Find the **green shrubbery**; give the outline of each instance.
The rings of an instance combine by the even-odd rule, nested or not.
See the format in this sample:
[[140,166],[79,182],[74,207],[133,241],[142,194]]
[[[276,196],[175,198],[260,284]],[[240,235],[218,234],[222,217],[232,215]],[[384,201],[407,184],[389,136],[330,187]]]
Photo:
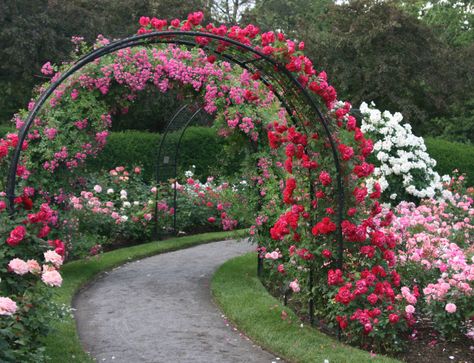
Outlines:
[[429,154],[437,161],[437,165],[435,168],[439,173],[441,175],[448,174],[451,176],[453,169],[458,169],[460,173],[466,173],[467,185],[472,186],[474,183],[474,147],[468,144],[452,142],[436,138],[425,138],[425,142]]
[[[209,175],[231,175],[240,169],[238,154],[225,152],[229,147],[229,141],[217,136],[214,129],[202,127],[190,127],[184,134],[178,154],[178,173],[188,170],[190,166],[195,165],[195,172],[198,177],[203,177]],[[90,168],[107,170],[118,165],[122,165],[130,168],[141,164],[146,179],[154,178],[161,135],[152,133],[128,130],[128,131],[112,133],[105,148],[96,159],[89,161],[88,166]],[[168,135],[162,156],[169,156],[171,164],[175,156],[176,148],[181,132],[179,131]],[[167,173],[171,170],[163,170]]]

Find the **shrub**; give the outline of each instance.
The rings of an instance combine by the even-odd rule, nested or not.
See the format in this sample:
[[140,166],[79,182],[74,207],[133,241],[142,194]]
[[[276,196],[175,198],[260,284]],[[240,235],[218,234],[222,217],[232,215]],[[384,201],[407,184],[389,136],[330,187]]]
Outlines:
[[426,146],[429,153],[437,162],[435,169],[441,174],[451,174],[455,168],[461,173],[465,174],[466,178],[466,182],[468,186],[474,185],[474,146],[472,145],[448,141],[437,138],[426,138],[425,141]]
[[[230,154],[225,151],[229,146],[229,141],[217,135],[215,129],[203,127],[190,127],[184,134],[177,157],[178,169],[178,174],[183,173],[190,165],[195,165],[195,174],[200,178],[209,175],[231,175],[240,169],[240,162],[237,154]],[[129,131],[111,133],[107,145],[98,157],[89,161],[87,165],[88,170],[108,170],[118,163],[129,168],[138,165],[142,166],[145,179],[150,180],[155,178],[158,151],[162,136],[160,134],[129,130]],[[170,164],[174,160],[176,148],[181,132],[179,131],[169,134],[164,144],[165,148],[161,156],[170,156]],[[164,174],[162,180],[173,176],[173,170],[169,168],[162,170]]]
[[400,124],[404,117],[399,113],[392,114],[387,111],[382,112],[371,105],[362,102],[360,109],[363,114],[361,130],[374,140],[374,153],[372,157],[376,166],[372,183],[379,182],[385,200],[412,200],[416,198],[434,197],[441,189],[440,175],[433,169],[437,162],[426,152],[426,148],[423,138],[415,136],[412,132],[410,124]]

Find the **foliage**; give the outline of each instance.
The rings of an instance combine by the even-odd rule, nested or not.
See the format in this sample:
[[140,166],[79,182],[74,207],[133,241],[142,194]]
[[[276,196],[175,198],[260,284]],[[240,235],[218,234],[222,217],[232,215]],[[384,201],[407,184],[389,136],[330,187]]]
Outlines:
[[447,141],[439,138],[425,138],[425,142],[428,152],[437,162],[435,169],[437,171],[442,175],[448,174],[449,176],[456,169],[461,173],[466,175],[466,183],[469,187],[474,185],[474,147],[471,145]]
[[[191,165],[195,165],[195,173],[200,179],[210,175],[230,176],[239,171],[242,158],[245,150],[227,152],[230,142],[217,135],[215,129],[202,127],[189,127],[184,134],[177,157],[178,165],[178,174],[182,174]],[[104,149],[97,157],[88,161],[86,165],[87,171],[102,170],[110,170],[120,159],[120,164],[129,168],[138,164],[141,166],[145,180],[151,180],[155,178],[156,159],[162,136],[163,135],[129,130],[122,132],[112,132]],[[170,163],[174,160],[177,143],[182,131],[178,131],[168,134],[162,154],[170,157]],[[166,169],[161,172],[167,173],[166,178],[173,177],[173,170]]]
[[436,31],[438,35],[446,40],[450,44],[457,46],[462,46],[471,45],[474,41],[474,9],[471,0],[432,0],[432,1],[418,0],[412,1],[406,2],[402,2],[402,8],[405,8],[424,22],[430,25]]

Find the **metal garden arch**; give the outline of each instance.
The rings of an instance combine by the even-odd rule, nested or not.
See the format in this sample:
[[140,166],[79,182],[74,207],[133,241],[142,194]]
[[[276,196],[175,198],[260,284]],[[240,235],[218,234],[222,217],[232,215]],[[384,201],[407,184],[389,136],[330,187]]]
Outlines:
[[[7,179],[7,186],[6,190],[9,212],[14,213],[16,173],[21,152],[21,147],[35,118],[51,94],[66,80],[86,65],[103,56],[125,48],[154,44],[169,44],[184,45],[196,48],[201,48],[208,52],[248,70],[253,74],[259,72],[260,80],[270,88],[285,108],[294,123],[304,130],[306,119],[312,116],[320,121],[329,142],[337,174],[337,220],[338,266],[342,269],[343,255],[343,239],[341,226],[345,199],[341,169],[337,148],[328,124],[318,107],[315,100],[294,76],[277,60],[248,45],[227,37],[198,31],[156,31],[130,37],[112,42],[105,46],[97,49],[77,60],[71,68],[63,74],[43,92],[30,112],[19,134],[19,141],[14,151]],[[219,50],[212,41],[216,41],[227,46],[226,52]],[[204,46],[196,42],[196,37],[210,40],[209,44]]]

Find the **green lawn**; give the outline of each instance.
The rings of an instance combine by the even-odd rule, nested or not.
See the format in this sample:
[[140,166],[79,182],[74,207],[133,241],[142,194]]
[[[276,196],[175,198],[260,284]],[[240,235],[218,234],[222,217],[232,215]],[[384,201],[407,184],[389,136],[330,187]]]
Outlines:
[[[256,276],[256,260],[254,252],[232,259],[222,265],[214,275],[211,287],[215,299],[227,317],[231,321],[243,332],[258,344],[284,359],[293,362],[322,363],[327,359],[330,363],[389,362],[399,362],[398,360],[378,355],[373,357],[367,352],[345,345],[315,329],[305,326],[301,328],[301,323],[296,315],[268,293]],[[285,320],[280,317],[283,310],[288,314]]]
[[[240,231],[208,233],[148,243],[108,252],[96,257],[85,260],[80,260],[68,263],[61,270],[64,281],[62,287],[58,289],[55,298],[56,302],[70,306],[75,293],[98,274],[111,269],[124,263],[160,253],[168,252],[201,244],[231,238],[240,238],[249,235],[245,229]],[[46,352],[53,363],[77,362],[94,362],[91,358],[83,351],[77,333],[74,319],[70,317],[60,322],[56,321],[51,324],[54,330],[45,340]]]

